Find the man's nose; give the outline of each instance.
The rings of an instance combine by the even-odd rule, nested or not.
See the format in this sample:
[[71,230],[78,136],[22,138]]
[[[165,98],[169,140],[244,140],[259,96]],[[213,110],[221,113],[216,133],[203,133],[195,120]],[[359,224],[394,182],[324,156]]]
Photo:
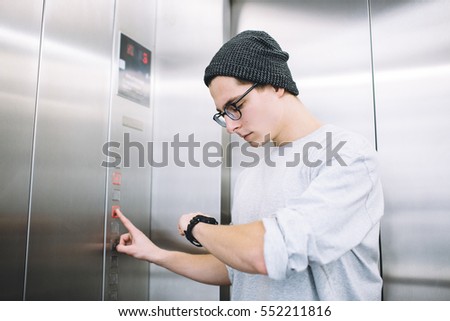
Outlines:
[[227,116],[225,116],[226,128],[227,132],[230,134],[234,133],[236,129],[238,129],[240,124],[240,120],[233,120]]

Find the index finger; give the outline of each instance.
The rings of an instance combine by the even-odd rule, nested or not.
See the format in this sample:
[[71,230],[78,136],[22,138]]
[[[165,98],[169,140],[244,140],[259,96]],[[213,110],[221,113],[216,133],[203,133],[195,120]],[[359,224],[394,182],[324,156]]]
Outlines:
[[120,220],[125,227],[126,229],[130,231],[130,230],[135,229],[135,227],[127,217],[121,212],[120,208],[117,208],[115,211],[116,215]]

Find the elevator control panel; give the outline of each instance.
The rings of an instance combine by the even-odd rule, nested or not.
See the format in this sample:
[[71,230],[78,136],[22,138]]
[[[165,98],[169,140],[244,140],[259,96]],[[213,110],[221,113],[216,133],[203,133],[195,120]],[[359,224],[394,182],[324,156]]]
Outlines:
[[[142,297],[148,294],[142,286],[137,287],[141,293],[136,295],[135,286],[132,280],[136,278],[135,271],[143,271],[147,274],[148,265],[142,265],[136,260],[130,260],[121,255],[117,250],[121,234],[127,232],[116,213],[118,208],[127,215],[134,211],[144,212],[148,203],[144,201],[130,204],[130,193],[134,199],[143,199],[151,192],[146,189],[150,184],[141,189],[142,181],[148,181],[149,169],[138,166],[134,153],[129,153],[129,146],[133,146],[133,142],[146,143],[149,139],[150,130],[149,116],[151,81],[150,67],[151,63],[151,52],[132,38],[120,33],[118,67],[117,97],[113,97],[113,106],[111,110],[111,141],[118,142],[114,147],[119,158],[119,162],[108,168],[108,205],[106,246],[105,273],[105,282],[104,299],[111,301],[120,300],[130,297]],[[138,272],[141,278],[142,272]],[[142,36],[141,32],[136,34]],[[123,156],[124,163],[121,162]]]
[[110,238],[109,242],[111,246],[110,251],[109,261],[108,286],[107,299],[113,301],[118,300],[119,292],[118,293],[119,283],[119,257],[116,248],[120,238],[120,224],[117,218],[115,211],[120,208],[120,198],[121,192],[120,190],[122,182],[122,176],[120,168],[116,167],[112,172],[111,177],[111,216],[112,218],[110,224]]

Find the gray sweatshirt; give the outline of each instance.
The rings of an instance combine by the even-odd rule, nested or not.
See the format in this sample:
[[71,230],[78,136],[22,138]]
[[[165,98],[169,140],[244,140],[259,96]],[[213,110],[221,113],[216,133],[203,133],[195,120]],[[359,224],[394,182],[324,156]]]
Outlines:
[[235,187],[232,212],[232,223],[238,225],[262,219],[265,228],[264,253],[268,276],[247,274],[228,267],[231,282],[232,300],[380,300],[382,283],[378,266],[379,260],[379,223],[384,211],[383,193],[377,170],[376,153],[370,143],[362,136],[331,125],[324,125],[313,133],[290,144],[279,147],[270,147],[270,153],[255,166],[246,169],[240,174]]

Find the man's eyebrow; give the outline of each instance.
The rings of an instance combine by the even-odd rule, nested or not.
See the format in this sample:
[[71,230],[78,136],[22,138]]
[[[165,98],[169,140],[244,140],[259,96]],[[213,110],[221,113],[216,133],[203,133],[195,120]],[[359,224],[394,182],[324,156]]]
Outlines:
[[230,98],[224,105],[223,104],[222,111],[217,108],[215,109],[219,112],[222,112],[225,108],[228,105],[232,103],[238,99],[240,97],[238,96]]

